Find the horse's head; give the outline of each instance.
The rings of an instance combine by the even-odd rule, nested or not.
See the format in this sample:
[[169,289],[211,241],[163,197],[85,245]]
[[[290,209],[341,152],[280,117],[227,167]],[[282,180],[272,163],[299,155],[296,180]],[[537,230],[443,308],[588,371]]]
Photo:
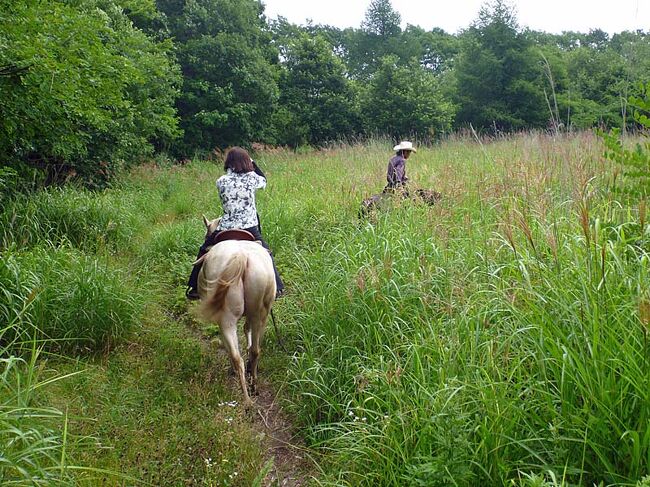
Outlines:
[[216,231],[221,219],[222,218],[217,218],[212,220],[208,220],[205,216],[206,215],[202,215],[204,224],[206,228],[206,237],[210,235],[215,231]]
[[442,194],[436,191],[428,189],[416,189],[416,194],[422,201],[428,205],[433,205],[442,198]]

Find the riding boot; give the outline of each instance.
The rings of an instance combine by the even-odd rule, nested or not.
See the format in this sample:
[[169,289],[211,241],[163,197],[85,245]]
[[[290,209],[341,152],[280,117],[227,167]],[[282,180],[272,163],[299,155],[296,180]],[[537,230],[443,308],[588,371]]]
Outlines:
[[202,262],[201,262],[193,266],[187,285],[186,293],[186,297],[190,300],[196,300],[200,299],[198,292],[198,277],[200,270],[202,266]]
[[275,278],[276,284],[276,299],[280,297],[284,294],[284,290],[285,286],[279,274],[273,255],[273,253],[268,245],[263,238],[259,229],[259,226],[246,228],[245,230],[250,232],[256,239],[260,241],[261,245],[268,251],[270,256],[271,256]]
[[280,297],[284,294],[284,289],[285,287],[283,282],[280,276],[274,260],[273,255],[271,251],[268,252],[270,253],[272,260],[274,273],[275,277],[276,287],[276,299]]

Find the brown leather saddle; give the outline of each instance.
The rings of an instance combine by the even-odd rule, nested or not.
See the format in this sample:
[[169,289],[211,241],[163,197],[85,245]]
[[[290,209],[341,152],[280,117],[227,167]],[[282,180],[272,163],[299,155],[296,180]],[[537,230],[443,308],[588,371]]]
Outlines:
[[255,237],[249,232],[245,230],[239,229],[228,229],[217,232],[214,232],[210,237],[210,245],[214,245],[220,242],[227,240],[233,240],[256,241]]
[[207,238],[206,245],[203,252],[193,264],[194,265],[201,264],[205,258],[209,250],[218,243],[227,240],[233,240],[254,241],[261,245],[260,241],[255,239],[252,233],[241,229],[227,229],[229,230],[215,231]]

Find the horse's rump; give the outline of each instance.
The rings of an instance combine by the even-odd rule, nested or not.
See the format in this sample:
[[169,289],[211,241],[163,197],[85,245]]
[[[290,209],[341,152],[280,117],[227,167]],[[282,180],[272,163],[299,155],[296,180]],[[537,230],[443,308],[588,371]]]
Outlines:
[[[216,280],[216,286],[209,297],[206,299],[204,308],[206,311],[210,310],[218,310],[223,308],[226,299],[226,295],[232,286],[240,282],[244,273],[249,258],[243,253],[239,253],[232,256],[223,269],[220,276]],[[208,281],[208,289],[210,289],[212,283]]]
[[217,244],[206,254],[201,272],[199,276],[199,290],[203,297],[201,309],[204,317],[210,320],[218,320],[218,314],[226,310],[230,311],[235,315],[247,314],[251,307],[270,306],[275,293],[275,283],[272,262],[267,250],[257,243],[246,241],[235,241],[229,240]]
[[[202,303],[201,308],[203,316],[209,320],[218,322],[223,345],[229,354],[233,368],[238,376],[246,408],[252,406],[245,375],[247,370],[251,378],[251,387],[254,392],[257,382],[257,367],[261,351],[261,341],[274,298],[276,286],[272,259],[267,250],[257,243],[251,241],[233,240],[226,240],[215,244],[205,255],[198,281],[198,288]],[[237,331],[238,322],[245,314],[246,320],[244,327],[248,343],[248,362],[246,368],[239,350],[239,342]],[[209,222],[204,218],[207,232],[213,231],[214,221]]]

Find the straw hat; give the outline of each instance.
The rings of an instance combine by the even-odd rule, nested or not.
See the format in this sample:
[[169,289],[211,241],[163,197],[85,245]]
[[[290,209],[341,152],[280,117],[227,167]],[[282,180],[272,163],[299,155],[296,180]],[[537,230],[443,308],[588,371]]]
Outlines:
[[399,143],[401,144],[395,146],[393,150],[397,152],[398,151],[408,151],[417,152],[417,150],[415,149],[410,141],[403,141]]

